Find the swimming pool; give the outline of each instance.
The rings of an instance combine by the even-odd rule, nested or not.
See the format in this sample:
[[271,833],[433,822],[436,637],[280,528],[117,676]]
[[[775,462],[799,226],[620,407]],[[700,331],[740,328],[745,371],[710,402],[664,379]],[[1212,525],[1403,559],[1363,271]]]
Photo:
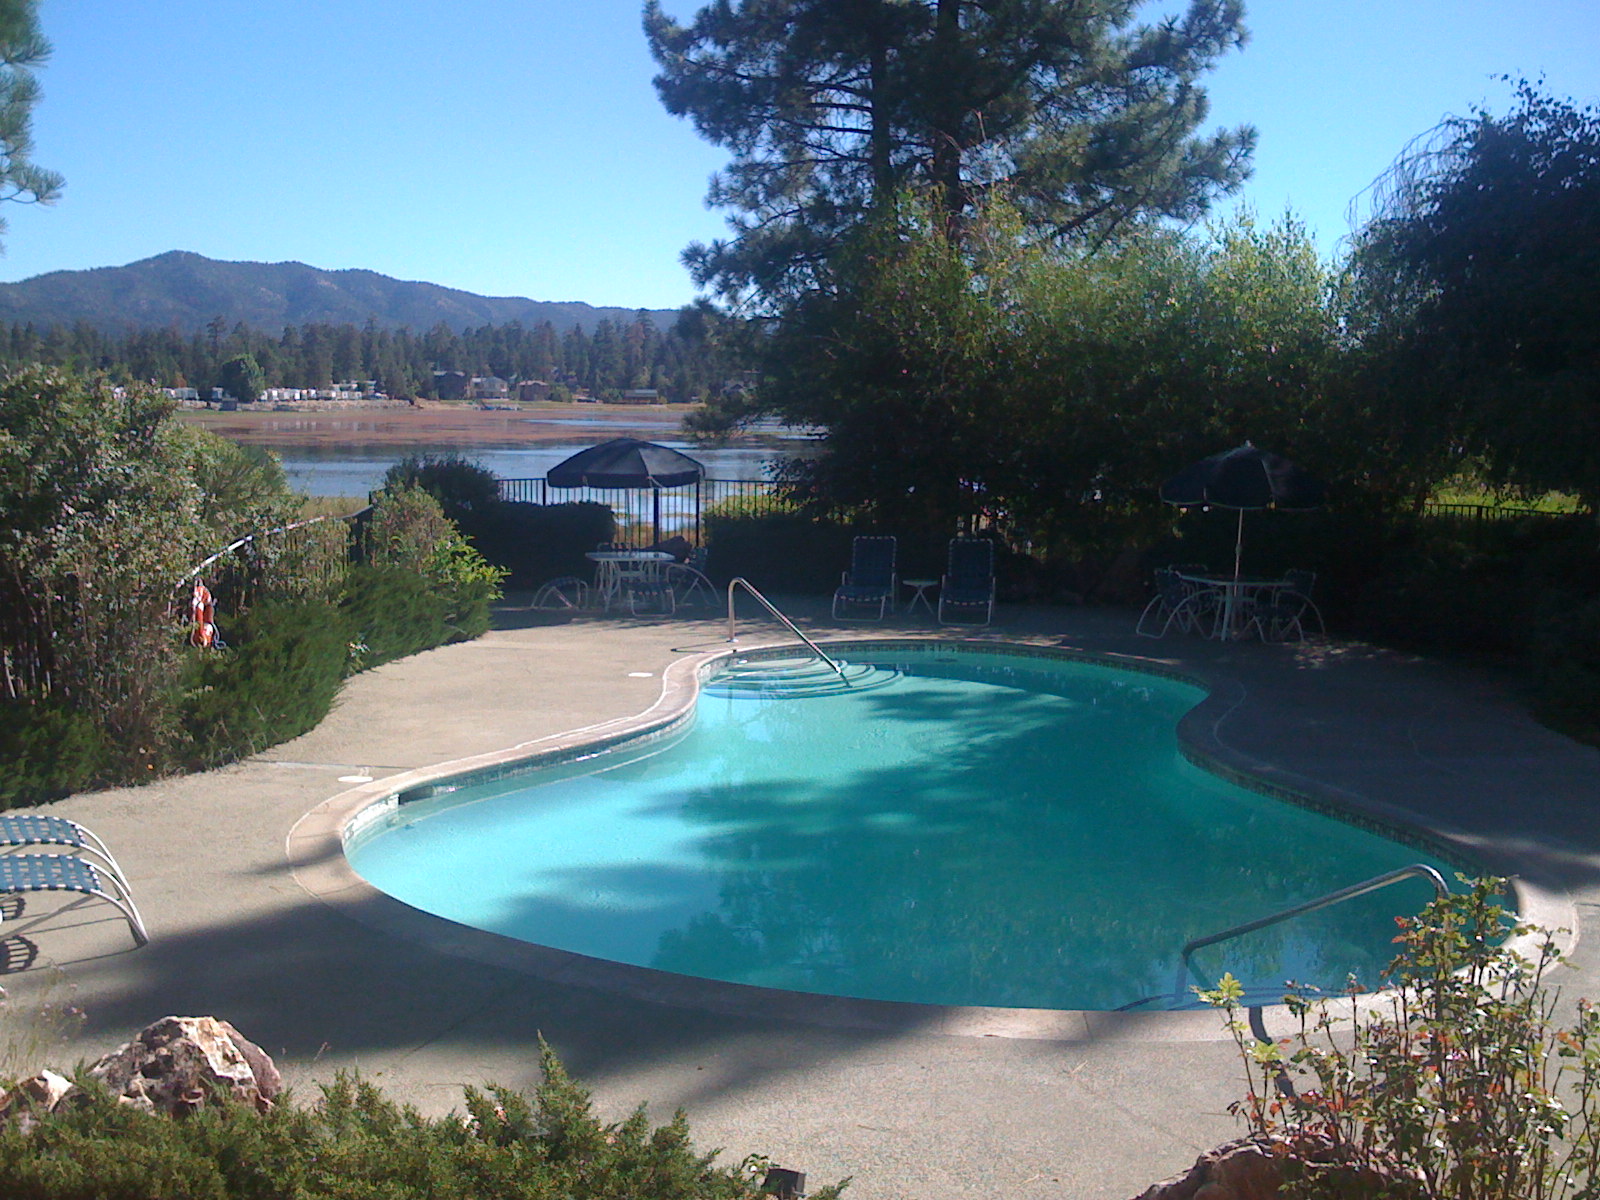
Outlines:
[[[913,1003],[1063,1009],[1114,1009],[1151,1001],[1172,1005],[1183,943],[1415,861],[1446,865],[1398,841],[1226,782],[1182,757],[1175,726],[1206,693],[1181,680],[1056,657],[990,652],[864,648],[850,652],[852,687],[805,673],[767,690],[739,680],[708,683],[686,728],[584,758],[393,807],[347,840],[350,864],[373,885],[413,906],[465,925],[581,954],[698,977],[802,992]],[[1193,963],[1202,981],[1229,969],[1257,991],[1277,993],[1288,978],[1336,988],[1351,971],[1371,983],[1392,952],[1393,916],[1416,911],[1432,894],[1426,882],[1416,881],[1198,952]]]

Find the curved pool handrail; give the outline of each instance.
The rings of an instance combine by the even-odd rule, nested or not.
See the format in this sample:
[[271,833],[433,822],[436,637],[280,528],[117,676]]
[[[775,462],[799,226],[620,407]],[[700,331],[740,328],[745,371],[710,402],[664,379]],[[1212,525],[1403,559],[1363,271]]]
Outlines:
[[1448,885],[1440,873],[1432,866],[1422,863],[1413,863],[1303,903],[1204,937],[1193,939],[1184,945],[1181,952],[1181,963],[1173,991],[1173,998],[1181,1000],[1185,982],[1190,973],[1190,955],[1199,949],[1224,941],[1379,890],[1408,878],[1420,876],[1427,878],[1433,883],[1438,899],[1445,899],[1449,894]]
[[786,616],[769,601],[747,580],[742,577],[735,577],[729,581],[727,592],[728,606],[728,628],[727,641],[735,642],[735,615],[734,604],[736,587],[742,587],[752,596],[774,617],[792,632],[816,654],[818,658],[834,671],[847,688],[849,683],[842,666],[824,652]]

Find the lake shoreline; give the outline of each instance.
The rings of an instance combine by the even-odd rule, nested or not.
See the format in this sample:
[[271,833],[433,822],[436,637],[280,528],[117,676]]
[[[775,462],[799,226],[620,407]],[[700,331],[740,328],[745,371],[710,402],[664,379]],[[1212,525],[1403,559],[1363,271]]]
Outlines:
[[[630,406],[544,402],[491,410],[466,405],[426,402],[405,406],[364,407],[354,404],[334,410],[223,411],[206,409],[180,409],[175,416],[178,422],[203,428],[241,444],[266,447],[405,447],[410,445],[467,449],[495,446],[509,448],[545,445],[582,444],[629,436],[658,441],[685,441],[681,420],[699,405]],[[727,446],[767,446],[780,439],[758,434],[741,434],[716,444]]]

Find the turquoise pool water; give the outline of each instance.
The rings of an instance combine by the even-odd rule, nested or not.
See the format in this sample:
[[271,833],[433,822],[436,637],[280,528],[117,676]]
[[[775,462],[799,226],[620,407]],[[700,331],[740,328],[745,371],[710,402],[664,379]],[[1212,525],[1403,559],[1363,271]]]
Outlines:
[[[855,686],[787,685],[777,697],[743,684],[707,687],[689,729],[673,738],[403,806],[346,847],[353,867],[376,887],[416,907],[466,925],[591,956],[713,979],[831,995],[924,1003],[1113,1010],[1174,991],[1183,943],[1415,861],[1451,869],[1414,849],[1320,814],[1234,786],[1187,763],[1177,751],[1176,723],[1204,694],[1183,682],[1091,664],[1005,654],[899,652],[850,655]],[[1252,988],[1279,992],[1287,979],[1337,988],[1352,971],[1371,984],[1392,954],[1395,915],[1415,912],[1433,895],[1428,883],[1414,881],[1197,953],[1195,977],[1208,981],[1228,969]]]

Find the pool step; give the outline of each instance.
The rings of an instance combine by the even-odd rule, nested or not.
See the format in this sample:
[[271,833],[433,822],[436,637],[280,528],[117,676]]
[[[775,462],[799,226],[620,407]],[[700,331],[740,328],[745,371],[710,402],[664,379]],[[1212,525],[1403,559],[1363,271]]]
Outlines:
[[841,663],[843,677],[819,659],[810,656],[803,658],[737,660],[704,684],[703,691],[712,696],[742,698],[795,698],[858,692],[888,685],[900,676],[898,671],[868,664]]

